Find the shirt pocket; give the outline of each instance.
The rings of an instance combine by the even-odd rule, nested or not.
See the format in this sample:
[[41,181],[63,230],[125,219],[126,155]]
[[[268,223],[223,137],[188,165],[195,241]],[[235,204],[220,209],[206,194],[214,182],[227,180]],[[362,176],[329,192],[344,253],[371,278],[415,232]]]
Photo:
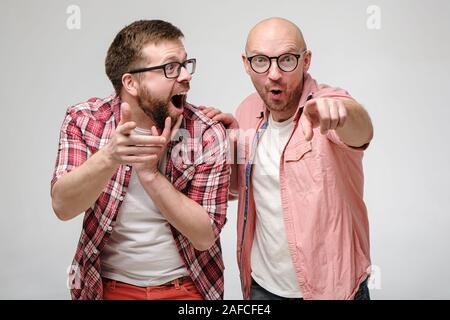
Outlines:
[[317,187],[323,180],[324,175],[322,171],[321,158],[318,153],[314,151],[312,143],[309,141],[302,141],[293,145],[289,145],[284,152],[285,174],[289,182],[290,186],[299,192],[311,192],[312,188]]
[[312,147],[311,142],[307,141],[304,141],[291,146],[289,146],[286,149],[284,154],[284,158],[286,162],[299,161],[303,159],[307,159],[312,157]]

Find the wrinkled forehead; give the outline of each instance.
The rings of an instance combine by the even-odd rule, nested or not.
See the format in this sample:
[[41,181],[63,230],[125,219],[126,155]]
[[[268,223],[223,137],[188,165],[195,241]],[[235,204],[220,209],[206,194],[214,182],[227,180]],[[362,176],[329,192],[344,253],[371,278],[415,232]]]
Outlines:
[[182,39],[171,39],[169,40],[161,40],[157,42],[151,42],[146,44],[143,48],[141,52],[141,57],[148,63],[155,63],[164,62],[167,60],[184,60],[187,55]]

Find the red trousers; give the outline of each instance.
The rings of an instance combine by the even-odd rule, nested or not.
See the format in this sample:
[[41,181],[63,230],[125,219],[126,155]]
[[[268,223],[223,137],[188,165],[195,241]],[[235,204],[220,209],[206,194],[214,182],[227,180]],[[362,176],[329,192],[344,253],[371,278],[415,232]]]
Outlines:
[[176,279],[167,284],[160,286],[140,287],[109,279],[103,278],[103,299],[106,300],[203,300],[203,298],[195,286],[193,282],[188,276],[180,280]]

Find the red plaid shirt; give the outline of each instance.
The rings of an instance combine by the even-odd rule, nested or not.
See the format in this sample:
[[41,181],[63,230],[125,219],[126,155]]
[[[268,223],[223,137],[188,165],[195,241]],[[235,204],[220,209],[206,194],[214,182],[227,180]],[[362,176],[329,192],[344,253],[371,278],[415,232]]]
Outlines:
[[[183,126],[175,140],[170,142],[167,149],[166,176],[175,188],[204,207],[212,219],[214,232],[217,237],[215,244],[207,251],[197,251],[185,236],[171,226],[171,230],[181,257],[196,287],[205,299],[223,299],[224,286],[223,273],[224,269],[219,234],[226,221],[227,199],[230,171],[227,161],[228,146],[225,129],[222,125],[207,118],[192,105],[187,105],[184,111]],[[108,183],[96,202],[85,212],[82,230],[75,256],[69,272],[69,285],[73,299],[102,299],[103,293],[102,287],[100,254],[112,232],[119,209],[126,194],[131,175],[132,167],[127,165],[121,165]],[[120,100],[116,94],[105,99],[93,98],[84,103],[68,108],[60,133],[59,148],[51,186],[63,175],[84,163],[91,155],[107,144],[120,120]]]

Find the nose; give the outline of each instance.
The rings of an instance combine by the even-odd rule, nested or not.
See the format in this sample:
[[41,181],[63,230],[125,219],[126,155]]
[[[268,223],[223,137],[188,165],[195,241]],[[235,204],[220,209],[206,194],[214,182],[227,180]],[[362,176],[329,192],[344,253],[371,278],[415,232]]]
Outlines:
[[192,78],[192,76],[185,67],[182,66],[180,72],[180,73],[177,79],[178,82],[188,81],[189,82]]
[[277,63],[273,61],[268,71],[268,78],[271,80],[275,81],[280,79],[281,77],[281,71],[278,67]]

